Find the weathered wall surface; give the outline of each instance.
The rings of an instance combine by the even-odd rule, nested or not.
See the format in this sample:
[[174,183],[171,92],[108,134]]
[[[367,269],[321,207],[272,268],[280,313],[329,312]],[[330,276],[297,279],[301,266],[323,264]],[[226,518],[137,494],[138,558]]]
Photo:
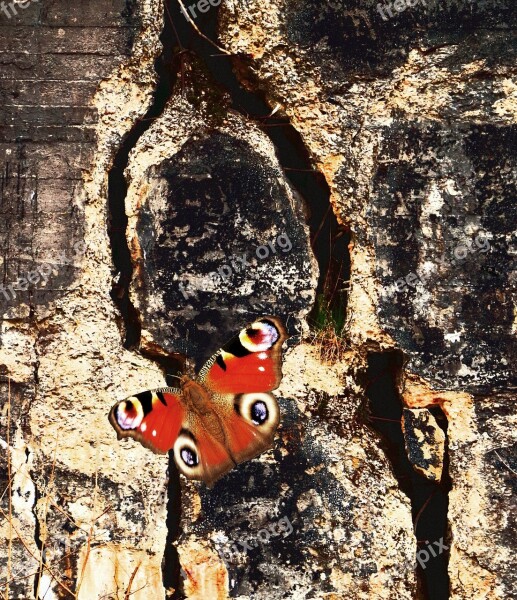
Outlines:
[[[402,492],[377,435],[365,423],[367,353],[401,350],[406,359],[397,379],[402,402],[434,424],[436,460],[420,469],[437,480],[442,464],[451,479],[448,516],[450,598],[511,598],[515,592],[515,312],[516,150],[515,11],[507,2],[423,2],[399,12],[370,1],[223,0],[219,13],[219,43],[235,56],[232,63],[241,85],[261,96],[292,124],[329,187],[333,212],[352,231],[350,290],[347,312],[346,349],[334,365],[322,364],[318,348],[307,340],[306,317],[314,302],[319,268],[305,221],[309,199],[293,188],[266,133],[207,73],[200,58],[161,34],[168,15],[185,26],[175,0],[164,6],[157,0],[78,4],[40,0],[8,18],[0,12],[0,158],[0,240],[2,267],[0,342],[1,395],[0,416],[0,582],[7,598],[195,598],[418,598],[411,502]],[[285,319],[293,338],[288,342],[279,397],[283,417],[274,449],[233,471],[211,489],[178,479],[165,457],[157,457],[131,441],[118,443],[106,417],[112,403],[134,392],[163,385],[164,374],[150,357],[185,352],[196,366],[251,317],[272,312]],[[112,244],[128,245],[133,271],[127,295],[134,312],[120,314],[109,293],[119,278],[113,263]],[[130,153],[121,197],[129,224],[109,223],[112,196],[107,175],[122,147]],[[163,90],[155,68],[172,78],[163,110],[135,133]],[[417,410],[440,405],[449,423],[445,443],[433,417]],[[124,339],[137,320],[138,345],[125,350]],[[275,240],[267,257],[255,253]],[[268,541],[258,538],[263,528],[271,531]],[[182,574],[173,558],[177,548]]]
[[[334,368],[322,366],[313,347],[298,344],[287,353],[281,394],[282,426],[278,446],[257,460],[243,465],[208,490],[193,484],[182,485],[182,534],[176,543],[183,571],[182,590],[189,598],[262,597],[304,597],[310,592],[328,598],[353,593],[358,598],[397,596],[410,599],[415,593],[414,557],[415,549],[409,506],[389,470],[389,465],[370,430],[356,422],[364,398],[352,374],[344,387],[343,369],[355,371],[365,362],[354,353]],[[207,78],[188,59],[163,115],[141,137],[130,158],[127,174],[131,182],[126,203],[129,219],[128,239],[136,268],[131,291],[142,322],[142,342],[149,350],[184,351],[193,359],[207,358],[239,323],[256,315],[274,313],[296,321],[288,326],[296,333],[296,322],[311,308],[318,271],[309,246],[309,233],[303,225],[303,206],[282,172],[268,137],[236,114],[222,112],[226,105],[221,97],[214,115],[214,82]],[[256,539],[259,531],[285,518],[293,530],[261,542]],[[234,267],[227,277],[209,277],[221,267],[232,264],[231,255],[246,255],[252,263],[244,269]],[[260,260],[254,249],[276,239],[275,252]],[[277,236],[285,234],[293,246],[284,254]]]
[[[515,437],[500,443],[513,459],[497,463],[488,447],[498,446],[497,437],[511,428],[516,396],[501,391],[515,388],[515,285],[516,177],[515,14],[506,2],[464,2],[424,3],[390,14],[372,2],[326,4],[288,1],[279,3],[237,2],[225,6],[220,30],[227,47],[244,55],[241,65],[247,84],[264,92],[273,106],[278,102],[301,134],[317,165],[326,175],[337,217],[350,224],[353,232],[349,335],[356,344],[404,350],[408,360],[401,381],[401,391],[408,406],[442,405],[449,418],[450,473],[453,485],[449,513],[452,549],[449,573],[453,598],[508,597],[516,586],[510,565],[513,546],[503,532],[512,527],[512,485]],[[488,434],[485,420],[478,417],[478,402],[500,414],[499,426]],[[509,478],[501,487],[493,485],[505,468]],[[494,487],[497,491],[499,519],[494,516]],[[491,435],[486,447],[481,440]]]
[[229,334],[258,315],[276,314],[280,305],[282,314],[296,316],[308,311],[313,302],[318,267],[309,247],[309,233],[303,219],[304,207],[283,174],[270,141],[259,129],[238,115],[228,111],[227,101],[215,88],[214,82],[206,78],[196,61],[186,61],[183,76],[163,114],[141,138],[131,157],[128,172],[131,182],[128,193],[129,241],[136,270],[133,286],[134,304],[139,309],[144,344],[170,352],[181,352],[196,360],[198,367],[227,340]]
[[161,30],[160,4],[152,1],[133,6],[118,0],[111,2],[73,4],[62,2],[35,3],[9,18],[1,15],[2,172],[1,195],[2,299],[0,362],[2,366],[2,508],[0,564],[3,594],[10,598],[61,597],[97,598],[103,595],[124,594],[137,565],[131,585],[137,598],[163,597],[161,564],[165,542],[166,461],[148,455],[140,462],[114,444],[106,413],[115,397],[132,389],[162,382],[159,370],[136,355],[123,350],[115,309],[109,295],[112,283],[112,263],[106,225],[108,215],[106,197],[107,169],[117,144],[136,118],[146,112],[155,84],[153,62],[160,49],[158,38]]
[[[344,386],[342,375],[345,368],[352,373],[361,363],[352,352],[333,367],[321,366],[318,351],[307,345],[300,345],[289,353],[284,364],[284,380],[279,390],[283,419],[276,448],[264,461],[249,463],[218,483],[213,490],[197,490],[191,485],[185,486],[186,507],[182,522],[183,532],[178,543],[181,561],[186,573],[185,590],[188,597],[227,597],[223,589],[228,586],[230,597],[257,598],[414,598],[416,593],[414,556],[416,550],[408,501],[398,488],[375,436],[357,421],[363,395],[351,376]],[[228,578],[217,579],[222,570],[219,556],[224,558]],[[204,595],[200,592],[210,582],[213,595]],[[273,530],[268,541],[265,532]],[[274,528],[283,521],[287,526]]]

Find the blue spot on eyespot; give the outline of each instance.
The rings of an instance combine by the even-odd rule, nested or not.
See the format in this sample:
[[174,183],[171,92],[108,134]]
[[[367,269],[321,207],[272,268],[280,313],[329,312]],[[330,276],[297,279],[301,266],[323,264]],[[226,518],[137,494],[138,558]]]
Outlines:
[[199,463],[197,455],[193,450],[187,447],[183,447],[180,452],[180,455],[183,461],[186,465],[190,467],[196,467]]
[[257,401],[252,405],[251,410],[251,417],[254,424],[261,425],[266,421],[268,417],[268,410],[266,404],[262,401]]

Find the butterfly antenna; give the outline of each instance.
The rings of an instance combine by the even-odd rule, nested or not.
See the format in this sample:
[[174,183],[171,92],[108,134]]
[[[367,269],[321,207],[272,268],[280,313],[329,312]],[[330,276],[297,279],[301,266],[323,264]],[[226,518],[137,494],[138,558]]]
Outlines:
[[181,376],[179,375],[166,373],[166,379],[167,385],[169,382],[169,378],[175,378],[179,381],[181,380]]

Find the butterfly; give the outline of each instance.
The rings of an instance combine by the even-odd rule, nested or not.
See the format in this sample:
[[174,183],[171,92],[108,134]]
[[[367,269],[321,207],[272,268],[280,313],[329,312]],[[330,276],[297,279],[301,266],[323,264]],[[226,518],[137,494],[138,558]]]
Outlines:
[[270,392],[278,387],[282,378],[281,367],[282,344],[288,337],[285,327],[278,317],[267,316],[254,321],[242,330],[208,360],[194,379],[184,374],[180,379],[180,388],[167,387],[140,393],[114,404],[108,417],[116,431],[118,439],[132,437],[156,453],[163,454],[172,449],[177,468],[189,479],[202,480],[210,487],[221,477],[240,463],[250,460],[271,447],[280,419],[278,403]]

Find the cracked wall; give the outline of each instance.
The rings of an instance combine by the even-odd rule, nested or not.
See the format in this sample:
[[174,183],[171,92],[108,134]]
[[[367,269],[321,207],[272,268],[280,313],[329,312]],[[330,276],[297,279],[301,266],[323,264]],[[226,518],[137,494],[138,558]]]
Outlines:
[[[402,350],[406,362],[393,381],[406,409],[406,446],[410,413],[428,419],[420,431],[435,431],[422,457],[412,446],[415,466],[432,480],[426,453],[434,451],[433,468],[442,461],[451,479],[448,520],[450,598],[509,598],[513,592],[515,460],[514,394],[515,324],[515,18],[506,2],[445,2],[438,7],[415,6],[386,21],[373,1],[315,3],[311,0],[225,1],[194,23],[235,56],[219,56],[233,66],[236,81],[219,81],[208,63],[214,53],[188,24],[175,1],[146,0],[70,5],[56,0],[32,5],[11,19],[0,16],[0,96],[3,102],[0,136],[0,240],[5,294],[0,291],[1,445],[2,508],[0,578],[12,598],[54,597],[217,598],[416,598],[433,592],[417,579],[411,505],[381,440],[366,419],[368,354]],[[231,472],[211,490],[177,478],[165,457],[155,456],[131,441],[118,443],[106,417],[112,403],[137,391],[162,386],[168,372],[157,359],[187,355],[196,366],[249,318],[269,312],[286,318],[290,333],[279,396],[283,418],[274,449]],[[311,168],[323,175],[337,222],[352,232],[350,288],[342,352],[336,363],[326,365],[311,331],[311,310],[324,257],[310,248],[317,231],[307,225],[316,202],[312,187],[295,187],[267,128],[282,125],[242,109],[240,85],[296,130]],[[210,273],[285,233],[293,248],[267,257],[217,280]],[[293,532],[227,557],[226,547],[287,516]],[[108,173],[122,155],[128,159],[119,167],[118,194],[113,198]],[[447,439],[432,424],[435,404],[447,418]],[[171,542],[177,550],[182,574],[163,556]],[[128,228],[115,217],[113,202],[127,217]],[[15,295],[8,285],[39,272],[20,286]],[[119,293],[126,298],[126,309],[112,298]],[[37,269],[50,264],[46,277]]]

